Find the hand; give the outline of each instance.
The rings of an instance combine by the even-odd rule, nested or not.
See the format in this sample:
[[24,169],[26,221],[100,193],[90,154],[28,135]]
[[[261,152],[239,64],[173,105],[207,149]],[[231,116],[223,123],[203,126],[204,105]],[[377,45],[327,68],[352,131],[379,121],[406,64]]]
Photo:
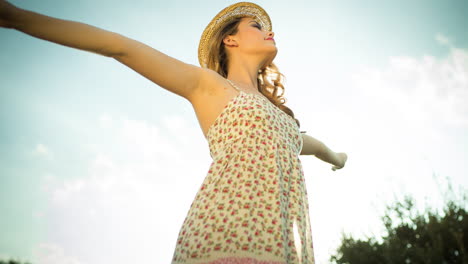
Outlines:
[[8,28],[12,28],[13,27],[11,21],[14,16],[14,14],[18,8],[8,2],[4,0],[0,0],[0,27]]
[[338,169],[340,169],[344,167],[347,160],[347,154],[345,153],[337,153],[336,155],[339,162],[338,164],[332,167],[332,170],[335,171]]

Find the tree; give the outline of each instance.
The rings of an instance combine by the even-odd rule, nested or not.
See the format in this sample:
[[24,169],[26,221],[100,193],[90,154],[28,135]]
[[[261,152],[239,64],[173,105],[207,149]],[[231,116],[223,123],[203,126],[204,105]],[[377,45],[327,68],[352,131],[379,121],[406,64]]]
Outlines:
[[0,264],[31,264],[27,262],[22,262],[18,260],[12,260],[14,259],[6,260],[1,260],[0,258]]
[[468,264],[468,226],[467,197],[465,193],[461,200],[453,199],[445,202],[442,214],[435,210],[427,209],[422,214],[416,210],[414,199],[407,195],[402,201],[398,201],[387,207],[382,220],[386,231],[384,236],[379,240],[375,238],[355,239],[349,235],[343,234],[342,241],[335,254],[331,256],[330,260],[335,263],[342,264],[423,264]]

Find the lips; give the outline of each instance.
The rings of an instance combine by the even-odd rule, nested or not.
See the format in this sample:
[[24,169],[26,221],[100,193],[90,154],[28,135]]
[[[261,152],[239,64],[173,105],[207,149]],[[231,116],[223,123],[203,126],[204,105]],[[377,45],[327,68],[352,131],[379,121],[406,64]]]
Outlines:
[[273,40],[274,42],[274,39],[270,37],[270,38],[265,39],[267,40]]

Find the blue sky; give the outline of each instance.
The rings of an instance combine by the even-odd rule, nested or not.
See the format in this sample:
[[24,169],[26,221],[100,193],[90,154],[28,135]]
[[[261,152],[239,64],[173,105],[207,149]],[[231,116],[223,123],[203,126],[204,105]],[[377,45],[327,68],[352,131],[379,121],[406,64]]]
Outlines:
[[[140,262],[149,263],[169,263],[181,224],[211,162],[208,147],[189,102],[159,87],[112,59],[46,42],[12,30],[0,29],[0,257],[16,257],[39,263],[83,264]],[[330,166],[310,156],[301,156],[307,184],[316,257],[319,263],[327,263],[344,230],[358,236],[381,233],[380,217],[384,205],[405,194],[413,195],[421,208],[425,205],[439,208],[445,177],[457,188],[468,188],[468,37],[466,33],[468,6],[466,1],[291,1],[256,1],[270,14],[279,51],[275,62],[285,76],[287,104],[301,121],[302,128],[335,150],[348,152],[349,162],[343,170],[332,172]],[[84,22],[137,39],[175,58],[196,65],[198,40],[205,26],[216,13],[234,1],[112,1],[108,0],[63,2],[58,0],[34,1],[12,1],[20,7],[60,18]]]

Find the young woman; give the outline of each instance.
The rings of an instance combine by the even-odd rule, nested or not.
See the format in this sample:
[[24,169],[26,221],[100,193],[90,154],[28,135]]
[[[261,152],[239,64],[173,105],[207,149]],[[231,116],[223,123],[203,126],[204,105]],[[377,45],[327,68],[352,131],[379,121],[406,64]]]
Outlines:
[[0,0],[0,27],[15,29],[35,37],[74,48],[93,52],[110,57],[126,65],[161,87],[187,99],[192,104],[202,130],[208,142],[213,161],[206,177],[193,202],[179,234],[172,263],[314,263],[313,246],[309,220],[307,194],[299,155],[313,155],[326,162],[333,164],[332,170],[343,168],[347,159],[347,154],[333,152],[321,142],[299,131],[299,122],[289,108],[284,105],[284,88],[281,82],[281,75],[273,63],[277,50],[269,16],[259,5],[246,2],[236,3],[220,11],[207,26],[200,39],[198,56],[201,68],[181,62],[135,40],[85,24],[50,17],[15,7],[4,0]]

